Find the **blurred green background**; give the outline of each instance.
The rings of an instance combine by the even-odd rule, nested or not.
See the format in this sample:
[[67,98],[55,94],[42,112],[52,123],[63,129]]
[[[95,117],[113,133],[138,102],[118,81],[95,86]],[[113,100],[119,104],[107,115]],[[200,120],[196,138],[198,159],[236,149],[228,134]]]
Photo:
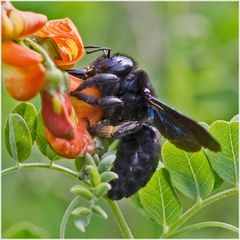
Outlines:
[[[15,6],[22,10],[28,10],[45,14],[50,19],[54,19],[67,17],[71,18],[78,28],[85,44],[92,44],[110,47],[115,51],[128,54],[136,59],[140,68],[144,69],[149,75],[155,88],[159,98],[175,108],[196,120],[210,123],[218,119],[228,120],[238,112],[238,2],[232,2],[114,2],[14,2]],[[8,237],[9,228],[22,221],[28,221],[45,230],[40,235],[51,238],[59,238],[60,221],[66,208],[73,197],[69,190],[76,182],[70,177],[47,170],[22,170],[2,178],[2,227],[3,237]],[[203,210],[191,219],[191,223],[206,220],[216,220],[238,225],[238,201],[236,196],[221,201]],[[67,229],[66,238],[121,238],[118,228],[109,210],[108,211],[110,216],[107,222],[95,216],[85,234],[81,233],[74,227],[73,219],[70,220]],[[129,200],[121,200],[119,204],[136,238],[157,238],[159,234],[159,227],[144,217],[137,211]],[[233,238],[237,236],[227,231],[213,228],[185,234],[180,237],[197,238]],[[6,92],[3,86],[2,93],[2,123],[4,124],[9,113],[16,103]],[[2,140],[2,167],[4,168],[14,165],[6,151],[3,135]],[[41,155],[38,149],[34,148],[29,162],[47,162],[46,158]],[[79,67],[88,65],[98,54],[92,54],[85,57],[78,65]],[[69,160],[60,160],[59,164],[73,166],[73,162]],[[183,197],[183,206],[190,206],[191,201]],[[32,101],[39,107],[39,97]],[[108,209],[106,204],[102,203],[103,208]]]

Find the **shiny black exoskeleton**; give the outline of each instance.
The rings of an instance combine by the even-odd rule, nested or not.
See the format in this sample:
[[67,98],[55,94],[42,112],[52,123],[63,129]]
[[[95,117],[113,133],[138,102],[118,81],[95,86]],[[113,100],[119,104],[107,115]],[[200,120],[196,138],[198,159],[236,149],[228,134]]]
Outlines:
[[[111,137],[120,138],[121,140],[118,146],[116,159],[112,170],[118,174],[119,178],[110,182],[112,187],[108,194],[111,199],[119,199],[130,196],[147,184],[157,167],[159,155],[159,132],[172,143],[183,150],[194,152],[199,151],[203,146],[213,151],[220,151],[220,146],[205,129],[192,120],[184,116],[168,106],[155,97],[154,91],[147,75],[145,71],[137,69],[137,64],[133,59],[125,55],[117,53],[110,55],[110,49],[102,48],[92,46],[89,48],[96,48],[92,52],[101,50],[105,53],[98,58],[89,66],[81,70],[70,70],[69,73],[86,81],[70,94],[92,105],[100,105],[104,110],[104,119],[96,126],[92,128],[93,133],[102,137]],[[81,91],[89,86],[96,86],[100,88],[102,92],[102,96],[100,99],[83,94]]]

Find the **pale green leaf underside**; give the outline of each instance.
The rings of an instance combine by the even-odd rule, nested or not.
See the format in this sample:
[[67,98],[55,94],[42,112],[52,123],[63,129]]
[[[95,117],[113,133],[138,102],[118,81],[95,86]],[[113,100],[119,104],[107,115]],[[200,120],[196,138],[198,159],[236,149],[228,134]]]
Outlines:
[[237,184],[238,180],[238,156],[239,158],[238,136],[239,122],[228,122],[220,120],[215,122],[211,125],[209,130],[211,133],[220,144],[221,146],[221,151],[216,153],[209,151],[207,153],[211,163],[214,169],[222,179],[229,183]]
[[162,148],[162,155],[165,167],[169,170],[173,183],[178,189],[180,191],[187,196],[194,199],[202,199],[207,196],[212,192],[214,184],[214,175],[212,171],[208,161],[203,151],[202,150],[198,152],[194,153],[186,152],[176,147],[172,144],[168,142],[165,142]]
[[166,229],[178,219],[182,212],[182,207],[180,201],[177,196],[171,184],[170,178],[169,174],[167,170],[162,168],[156,171],[151,179],[145,187],[139,191],[139,195],[140,201],[145,211],[149,217],[162,226]]
[[20,114],[25,121],[29,129],[30,135],[31,133],[32,143],[34,142],[36,137],[37,123],[37,113],[35,108],[33,104],[24,102],[20,102],[22,103],[17,104],[12,111],[12,113]]
[[27,124],[21,116],[17,114],[10,114],[10,115],[7,121],[5,129],[5,141],[8,153],[15,161],[20,162],[27,160],[31,153],[32,144],[32,140],[30,134]]

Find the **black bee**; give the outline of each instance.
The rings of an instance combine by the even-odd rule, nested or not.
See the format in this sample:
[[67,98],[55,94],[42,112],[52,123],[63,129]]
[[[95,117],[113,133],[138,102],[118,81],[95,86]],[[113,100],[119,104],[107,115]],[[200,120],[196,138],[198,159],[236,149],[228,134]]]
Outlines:
[[[88,53],[99,51],[104,51],[103,55],[97,58],[94,62],[84,69],[67,71],[71,74],[85,80],[71,95],[92,105],[100,105],[104,110],[104,119],[90,130],[95,134],[102,137],[112,137],[121,139],[117,149],[116,159],[112,170],[118,174],[119,178],[110,182],[112,187],[108,194],[108,197],[115,200],[130,196],[135,193],[147,183],[156,169],[158,164],[160,150],[159,143],[160,133],[167,139],[177,147],[186,151],[194,152],[198,151],[203,147],[207,148],[213,151],[220,151],[220,145],[207,131],[194,121],[179,113],[156,98],[152,85],[146,72],[138,69],[135,61],[130,57],[126,55],[117,53],[110,54],[111,49],[94,46],[85,47],[94,49]],[[102,96],[100,99],[84,94],[80,91],[91,86],[96,86],[102,91]]]

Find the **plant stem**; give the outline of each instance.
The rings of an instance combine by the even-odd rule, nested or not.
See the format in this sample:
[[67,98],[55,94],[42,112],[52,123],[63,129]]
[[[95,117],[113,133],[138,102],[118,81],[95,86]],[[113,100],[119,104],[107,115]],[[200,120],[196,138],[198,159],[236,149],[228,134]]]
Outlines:
[[65,235],[65,231],[68,220],[71,214],[71,213],[75,207],[78,202],[79,202],[80,196],[76,196],[69,205],[65,212],[61,222],[60,229],[60,239],[64,239]]
[[34,50],[38,52],[44,57],[45,65],[46,65],[48,69],[54,69],[56,68],[54,63],[45,50],[40,46],[36,43],[30,39],[29,38],[25,38],[24,41],[30,45],[28,46],[31,46]]
[[4,175],[11,173],[23,168],[45,168],[57,171],[62,172],[75,178],[77,178],[79,177],[78,173],[68,168],[52,163],[51,165],[47,163],[19,163],[18,165],[5,169],[1,171],[1,174]]
[[118,205],[116,202],[117,201],[113,201],[107,198],[106,199],[106,200],[111,208],[112,211],[119,225],[121,230],[124,237],[128,239],[134,239],[134,238],[128,225],[124,218]]
[[172,237],[170,238],[176,237],[176,236],[190,231],[202,229],[201,228],[211,227],[215,227],[227,229],[233,232],[239,233],[239,229],[236,227],[230,224],[225,223],[221,222],[214,221],[210,221],[208,222],[203,222],[190,225],[182,228],[178,230],[173,233],[168,235],[168,237]]
[[[79,177],[78,173],[72,170],[54,163],[49,164],[45,163],[18,163],[17,165],[3,170],[1,171],[1,175],[6,175],[10,173],[12,173],[20,169],[27,168],[43,168],[57,171],[62,172],[75,178],[79,179]],[[106,198],[106,200],[111,208],[112,211],[119,225],[123,235],[126,238],[133,239],[133,236],[130,229],[127,224],[116,202]],[[76,205],[77,199],[75,198],[70,204],[67,209],[63,218],[61,225],[60,234],[60,239],[64,238],[64,234],[67,221],[67,213],[69,216],[70,209]]]
[[161,238],[165,238],[174,233],[176,229],[177,229],[191,217],[197,212],[201,209],[219,200],[235,194],[239,191],[238,190],[237,188],[233,188],[220,192],[205,199],[196,203],[189,209],[178,219],[176,223],[169,228],[168,232],[162,234],[161,237]]

